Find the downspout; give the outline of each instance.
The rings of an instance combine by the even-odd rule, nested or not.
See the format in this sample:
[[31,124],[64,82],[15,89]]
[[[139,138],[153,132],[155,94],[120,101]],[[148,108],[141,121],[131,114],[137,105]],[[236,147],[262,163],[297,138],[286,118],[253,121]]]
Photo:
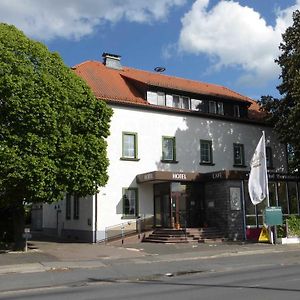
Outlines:
[[95,211],[94,218],[95,222],[94,220],[94,241],[92,242],[97,243],[97,214],[98,216],[97,211],[97,194],[98,194],[96,191],[95,198],[95,203],[94,207]]

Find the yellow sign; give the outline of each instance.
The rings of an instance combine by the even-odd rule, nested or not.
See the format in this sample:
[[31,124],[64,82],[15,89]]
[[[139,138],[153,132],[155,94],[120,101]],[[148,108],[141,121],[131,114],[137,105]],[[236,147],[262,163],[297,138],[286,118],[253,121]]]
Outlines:
[[266,227],[263,227],[260,233],[258,241],[261,242],[269,242],[269,233]]

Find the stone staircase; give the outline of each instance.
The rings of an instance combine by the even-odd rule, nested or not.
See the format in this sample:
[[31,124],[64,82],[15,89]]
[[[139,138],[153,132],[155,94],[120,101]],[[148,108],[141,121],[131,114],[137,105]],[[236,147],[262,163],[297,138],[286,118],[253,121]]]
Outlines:
[[174,229],[166,228],[156,229],[151,233],[143,238],[142,242],[163,243],[208,243],[223,242],[225,239],[223,234],[218,228],[214,227],[209,227],[205,228],[196,228],[178,229]]

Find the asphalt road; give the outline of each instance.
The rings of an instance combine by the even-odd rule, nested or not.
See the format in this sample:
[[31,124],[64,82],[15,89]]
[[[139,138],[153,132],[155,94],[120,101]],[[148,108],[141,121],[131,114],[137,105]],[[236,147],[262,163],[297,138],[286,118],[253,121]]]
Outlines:
[[170,259],[162,261],[158,258],[150,260],[140,258],[135,260],[110,263],[100,268],[56,270],[50,272],[21,274],[8,274],[0,277],[0,299],[118,299],[220,299],[224,300],[231,299],[273,299],[300,299],[300,268],[299,251],[290,251],[286,253],[279,253],[222,257],[220,256],[207,259]]

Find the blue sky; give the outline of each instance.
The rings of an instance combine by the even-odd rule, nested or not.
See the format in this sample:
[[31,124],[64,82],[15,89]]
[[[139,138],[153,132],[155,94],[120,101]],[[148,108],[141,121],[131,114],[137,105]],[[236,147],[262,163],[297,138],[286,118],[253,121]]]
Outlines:
[[27,35],[46,44],[51,51],[58,51],[67,65],[72,66],[87,60],[101,60],[102,51],[122,55],[122,65],[151,71],[158,65],[166,68],[165,74],[222,85],[255,99],[267,94],[278,96],[276,88],[280,71],[274,60],[279,54],[278,46],[281,40],[281,35],[292,22],[292,12],[296,9],[300,9],[300,0],[237,0],[233,1],[205,0],[54,0],[0,0],[0,21],[15,25]]

